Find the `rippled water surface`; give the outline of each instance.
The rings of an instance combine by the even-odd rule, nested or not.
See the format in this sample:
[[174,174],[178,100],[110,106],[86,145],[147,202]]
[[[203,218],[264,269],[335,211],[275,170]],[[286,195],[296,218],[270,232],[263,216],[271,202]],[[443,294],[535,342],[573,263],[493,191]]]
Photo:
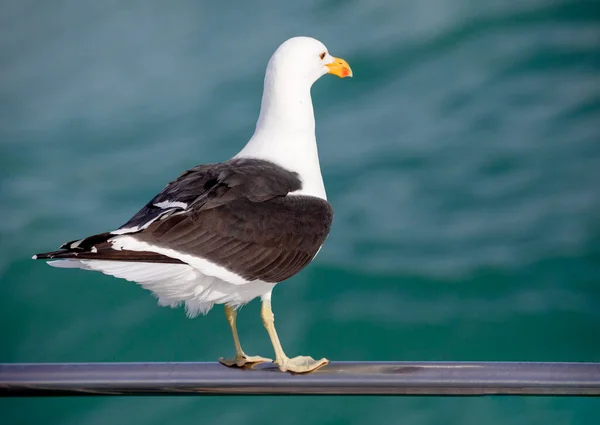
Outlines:
[[[82,2],[71,0],[41,2],[5,1],[0,19],[0,319],[2,334],[0,362],[123,361],[210,361],[232,352],[229,330],[219,308],[203,319],[187,320],[182,310],[158,308],[153,297],[132,283],[89,272],[53,269],[29,259],[33,253],[53,249],[64,241],[117,227],[184,168],[233,156],[252,134],[259,107],[264,69],[271,53],[285,39],[298,34],[315,36],[352,65],[355,79],[322,78],[313,88],[321,162],[328,193],[336,213],[333,231],[320,255],[309,268],[280,286],[273,295],[279,329],[286,351],[343,360],[401,360],[600,361],[600,14],[594,1],[343,1],[273,2]],[[1,400],[0,411],[7,424],[369,424],[598,424],[600,403],[594,399],[522,398],[365,398],[267,397],[114,399]],[[240,332],[248,352],[272,353],[254,302],[241,310]]]

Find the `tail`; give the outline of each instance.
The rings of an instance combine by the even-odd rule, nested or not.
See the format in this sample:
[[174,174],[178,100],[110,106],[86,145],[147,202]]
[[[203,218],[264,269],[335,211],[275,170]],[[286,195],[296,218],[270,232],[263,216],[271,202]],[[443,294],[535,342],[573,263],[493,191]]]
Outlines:
[[72,259],[81,260],[85,259],[98,260],[136,262],[169,263],[176,264],[184,264],[180,260],[163,255],[155,252],[145,251],[119,250],[112,247],[111,239],[120,237],[110,232],[106,232],[81,239],[63,243],[58,250],[34,255],[31,259],[52,260],[61,260]]

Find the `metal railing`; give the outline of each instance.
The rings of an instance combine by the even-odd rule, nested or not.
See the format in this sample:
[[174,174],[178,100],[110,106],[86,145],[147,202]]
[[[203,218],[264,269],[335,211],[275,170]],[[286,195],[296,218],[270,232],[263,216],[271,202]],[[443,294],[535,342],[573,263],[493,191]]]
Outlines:
[[68,363],[0,364],[0,397],[24,396],[123,395],[222,395],[257,394],[320,395],[334,394],[343,395],[532,395],[600,396],[600,363],[525,363],[471,362],[335,362],[311,374],[295,375],[280,372],[273,364],[263,364],[252,370],[231,369],[216,363]]

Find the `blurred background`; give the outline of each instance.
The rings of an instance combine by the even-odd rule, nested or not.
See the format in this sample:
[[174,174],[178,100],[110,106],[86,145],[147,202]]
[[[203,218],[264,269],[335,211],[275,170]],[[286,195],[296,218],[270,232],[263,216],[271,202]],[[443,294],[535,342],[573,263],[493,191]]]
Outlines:
[[[258,113],[265,65],[277,45],[293,35],[309,35],[322,40],[333,54],[349,60],[355,79],[322,78],[313,88],[321,164],[336,218],[330,238],[312,266],[275,289],[274,307],[283,344],[290,355],[305,354],[337,360],[379,360],[600,361],[600,12],[596,1],[508,0],[468,0],[306,1],[295,4],[266,0],[250,2],[151,1],[121,2],[4,0],[0,23],[0,362],[213,361],[234,351],[221,308],[195,321],[186,319],[183,311],[157,307],[155,299],[137,285],[97,273],[54,269],[29,259],[33,253],[52,250],[65,241],[118,227],[173,178],[196,164],[224,160],[235,154],[251,136]],[[13,399],[0,401],[2,424],[367,424],[598,424],[600,400],[545,398],[228,397],[182,398]],[[239,329],[246,352],[271,356],[272,350],[259,318],[256,301],[241,310]]]

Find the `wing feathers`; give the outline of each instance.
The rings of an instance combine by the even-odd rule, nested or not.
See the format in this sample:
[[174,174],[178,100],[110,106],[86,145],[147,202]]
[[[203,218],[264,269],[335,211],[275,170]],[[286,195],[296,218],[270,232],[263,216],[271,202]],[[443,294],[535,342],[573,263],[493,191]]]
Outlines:
[[302,188],[302,184],[297,175],[267,161],[248,159],[235,159],[224,163],[199,166],[186,172],[169,184],[143,208],[118,230],[111,233],[104,233],[64,244],[61,250],[37,255],[44,259],[94,259],[110,261],[173,263],[188,263],[206,275],[243,282],[253,281],[276,282],[287,279],[298,272],[313,259],[329,233],[333,212],[328,202],[319,198],[304,196],[285,196]]

